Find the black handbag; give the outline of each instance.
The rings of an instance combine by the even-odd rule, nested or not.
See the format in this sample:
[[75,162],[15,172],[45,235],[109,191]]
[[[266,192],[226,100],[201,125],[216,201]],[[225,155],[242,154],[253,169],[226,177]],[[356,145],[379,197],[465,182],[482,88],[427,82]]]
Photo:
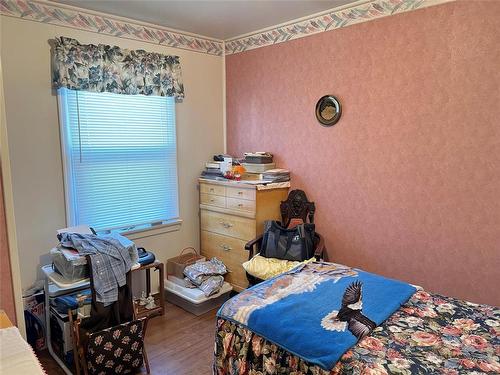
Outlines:
[[262,245],[260,251],[260,255],[265,257],[296,261],[303,261],[312,258],[314,254],[315,225],[308,223],[300,224],[292,228],[284,228],[279,221],[265,221],[264,226],[264,231]]

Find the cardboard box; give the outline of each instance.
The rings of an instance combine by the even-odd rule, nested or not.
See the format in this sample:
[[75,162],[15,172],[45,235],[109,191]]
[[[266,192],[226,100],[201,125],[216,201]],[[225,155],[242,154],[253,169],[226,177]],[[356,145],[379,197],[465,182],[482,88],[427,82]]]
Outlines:
[[45,303],[44,292],[42,291],[27,297],[23,297],[24,309],[24,315],[25,319],[27,340],[34,350],[38,351],[46,348],[46,338],[45,315]]

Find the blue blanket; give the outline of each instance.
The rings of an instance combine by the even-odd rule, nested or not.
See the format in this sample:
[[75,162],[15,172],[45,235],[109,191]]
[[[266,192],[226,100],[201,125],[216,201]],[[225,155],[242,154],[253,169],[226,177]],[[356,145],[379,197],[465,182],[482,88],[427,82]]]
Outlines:
[[333,263],[314,262],[305,265],[301,265],[288,272],[266,281],[242,292],[224,304],[218,312],[218,316],[245,326],[259,335],[307,361],[328,370],[332,369],[341,356],[361,338],[368,334],[391,315],[412,296],[416,289],[409,284]]

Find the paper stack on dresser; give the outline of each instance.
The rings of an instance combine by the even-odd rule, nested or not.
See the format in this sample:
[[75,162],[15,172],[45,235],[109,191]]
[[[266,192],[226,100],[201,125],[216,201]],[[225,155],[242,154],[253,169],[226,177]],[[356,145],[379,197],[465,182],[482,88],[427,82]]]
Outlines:
[[223,173],[221,170],[220,165],[221,167],[221,162],[217,161],[210,161],[205,164],[205,170],[201,172],[201,177],[211,179],[221,178],[223,177]]
[[267,172],[262,173],[262,179],[266,180],[270,180],[273,182],[282,182],[289,181],[290,179],[290,171],[286,169],[272,169],[270,170],[265,171]]

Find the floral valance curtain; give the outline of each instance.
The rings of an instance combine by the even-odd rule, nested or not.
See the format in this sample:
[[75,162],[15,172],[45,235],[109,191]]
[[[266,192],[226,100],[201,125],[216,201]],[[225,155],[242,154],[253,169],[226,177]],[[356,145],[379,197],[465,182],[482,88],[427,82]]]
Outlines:
[[100,44],[96,45],[91,44],[87,45],[80,44],[77,40],[65,37],[60,37],[55,39],[53,51],[53,83],[56,88],[64,87],[69,89],[99,92],[107,92],[123,94],[138,94],[162,96],[172,96],[179,100],[183,100],[184,92],[179,57],[147,52],[143,50],[134,50],[122,49],[118,47]]

